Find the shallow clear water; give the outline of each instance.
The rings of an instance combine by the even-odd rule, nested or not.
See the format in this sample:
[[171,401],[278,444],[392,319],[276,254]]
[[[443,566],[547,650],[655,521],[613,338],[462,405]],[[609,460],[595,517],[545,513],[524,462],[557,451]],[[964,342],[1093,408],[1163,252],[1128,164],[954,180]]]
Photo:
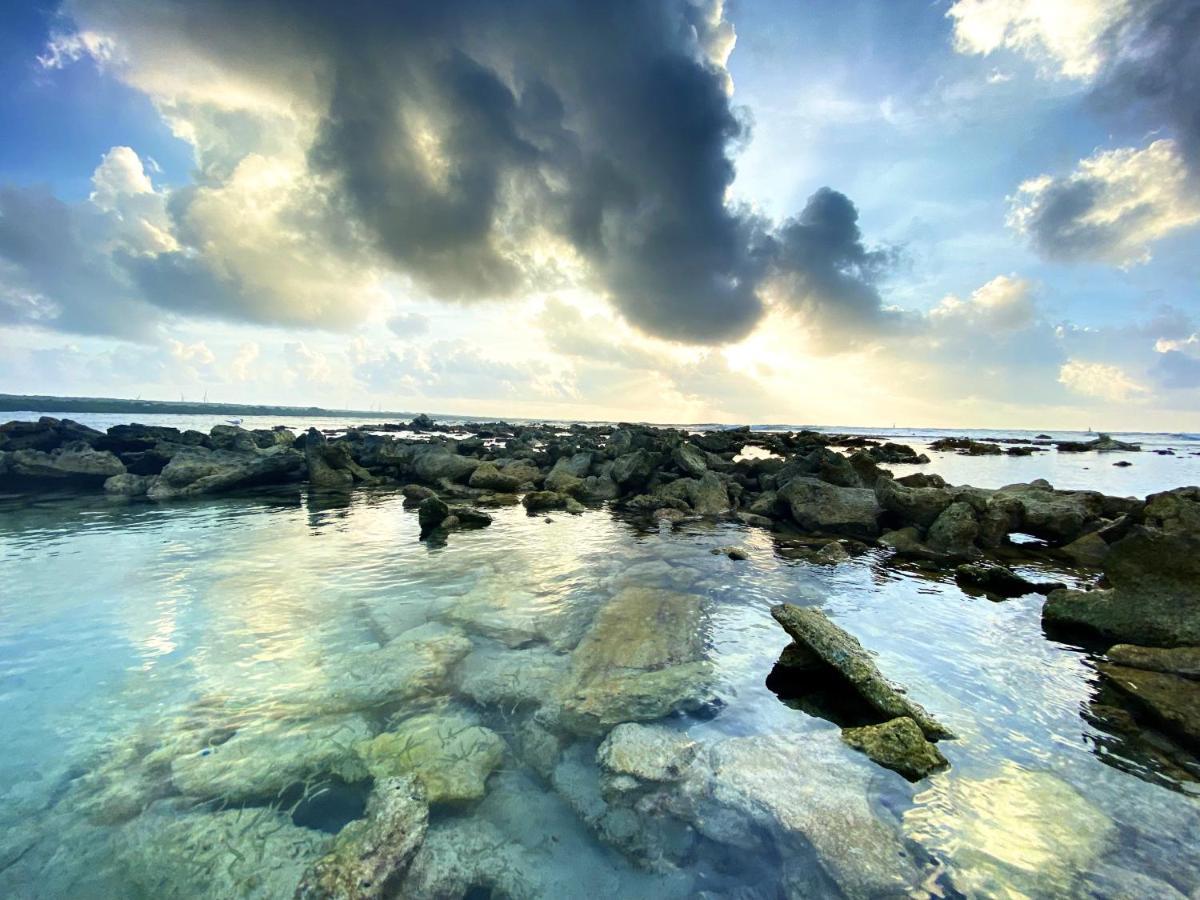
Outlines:
[[[337,499],[300,491],[154,506],[65,497],[0,502],[0,897],[289,897],[299,875],[345,822],[361,814],[367,778],[344,769],[374,737],[424,722],[487,730],[502,742],[476,798],[435,803],[430,832],[468,861],[497,858],[526,895],[653,897],[778,895],[786,881],[795,895],[859,889],[860,853],[903,856],[904,893],[920,896],[1176,896],[1200,892],[1200,800],[1190,763],[1167,744],[1127,740],[1092,723],[1097,679],[1087,650],[1045,636],[1036,595],[999,604],[963,594],[954,583],[895,569],[873,552],[835,567],[806,563],[766,532],[723,523],[645,532],[601,509],[543,520],[517,507],[498,509],[491,528],[454,533],[443,547],[420,543],[416,518],[394,491],[378,490]],[[586,658],[600,680],[618,677],[613,660],[653,656],[685,644],[704,667],[694,686],[704,700],[663,723],[709,748],[753,747],[756,757],[712,776],[743,779],[719,797],[755,822],[754,842],[730,849],[694,820],[685,822],[684,850],[654,865],[634,851],[600,796],[595,734],[547,718],[561,751],[548,762],[529,744],[526,728]],[[781,702],[764,682],[787,639],[768,613],[782,601],[821,607],[877,655],[880,668],[958,735],[939,744],[952,768],[914,785],[841,745],[836,725]],[[1054,453],[1030,458],[939,457],[928,467],[953,481],[989,485],[1049,476],[1056,484],[1139,494],[1199,480],[1189,458],[1142,455],[1133,468],[1115,469],[1095,453],[1054,464]],[[641,587],[694,599],[695,616],[640,619]],[[454,778],[477,763],[472,748],[442,760]],[[730,544],[749,552],[743,563],[710,552]],[[1124,491],[1113,484],[1137,471],[1148,473]],[[660,806],[688,788],[664,786]],[[795,867],[826,873],[814,881],[796,876]],[[816,855],[797,855],[796,831]]]

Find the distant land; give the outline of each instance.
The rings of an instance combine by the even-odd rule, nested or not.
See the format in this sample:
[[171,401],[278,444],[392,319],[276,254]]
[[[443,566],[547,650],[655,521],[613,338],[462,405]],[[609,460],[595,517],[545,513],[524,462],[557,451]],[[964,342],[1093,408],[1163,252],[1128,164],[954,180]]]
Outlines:
[[0,394],[0,412],[31,411],[51,413],[66,413],[169,414],[192,415],[214,414],[242,416],[344,416],[362,418],[372,417],[410,419],[415,413],[409,412],[370,410],[330,409],[313,406],[305,407],[270,405],[147,400],[133,399]]

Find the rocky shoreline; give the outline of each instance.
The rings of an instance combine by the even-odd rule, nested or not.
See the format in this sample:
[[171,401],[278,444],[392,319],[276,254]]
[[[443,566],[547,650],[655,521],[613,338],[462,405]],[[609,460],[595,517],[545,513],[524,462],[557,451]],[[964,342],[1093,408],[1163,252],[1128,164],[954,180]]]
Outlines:
[[[409,423],[355,428],[333,434],[217,426],[209,433],[127,424],[99,432],[65,419],[0,425],[0,492],[90,492],[124,502],[159,503],[278,486],[336,495],[362,488],[401,489],[426,541],[453,541],[456,530],[490,525],[489,508],[521,504],[530,516],[553,517],[601,506],[655,528],[713,518],[768,530],[813,564],[833,565],[870,551],[894,564],[953,578],[967,591],[994,600],[1045,593],[1044,627],[1084,634],[1103,654],[1097,672],[1134,727],[1158,730],[1195,752],[1200,740],[1200,487],[1179,488],[1140,499],[1055,489],[1044,480],[992,489],[950,485],[932,473],[894,478],[885,465],[928,461],[911,448],[858,436],[730,430],[695,433],[633,425],[556,427],[488,423],[446,427],[421,416]],[[881,824],[853,802],[824,810],[795,805],[788,796],[806,777],[838,782],[829,797],[851,798],[863,775],[817,742],[805,752],[825,764],[802,774],[780,770],[785,750],[768,736],[728,738],[700,745],[656,722],[674,713],[705,708],[709,664],[695,640],[695,596],[629,584],[621,587],[562,655],[546,623],[493,622],[473,612],[469,596],[442,622],[420,626],[346,664],[336,705],[324,697],[295,697],[295,711],[322,715],[350,751],[330,761],[322,733],[309,724],[294,737],[282,721],[261,737],[244,728],[209,755],[203,733],[180,735],[187,752],[172,752],[169,781],[186,796],[237,798],[284,790],[314,764],[349,782],[371,777],[374,786],[365,817],[344,830],[299,877],[297,896],[385,896],[401,881],[415,894],[489,885],[501,893],[521,894],[502,881],[522,867],[510,859],[496,872],[462,848],[488,840],[449,832],[450,823],[429,820],[430,804],[478,802],[510,747],[576,807],[580,817],[604,840],[648,868],[667,867],[698,841],[722,847],[752,846],[765,821],[816,849],[826,876],[850,895],[873,895],[905,884],[915,870],[913,860],[870,849]],[[816,685],[854,696],[862,716],[841,726],[842,742],[915,782],[949,766],[937,743],[955,738],[949,729],[878,670],[867,648],[817,610],[783,604],[771,612],[792,640],[771,674],[775,684],[800,693]],[[472,646],[458,627],[467,622],[510,649],[475,675],[475,661],[456,671],[461,690],[482,708],[526,710],[500,738],[498,722],[445,710],[415,716],[374,737],[358,711],[394,703],[446,682]],[[96,820],[125,821],[156,800],[163,762],[139,752],[120,756],[82,782]],[[1029,563],[1070,572],[1073,585],[1028,579],[1014,569]],[[290,741],[302,763],[292,772],[274,750]],[[844,827],[858,828],[848,855]],[[198,829],[226,828],[211,815]],[[735,566],[744,555],[723,547]]]

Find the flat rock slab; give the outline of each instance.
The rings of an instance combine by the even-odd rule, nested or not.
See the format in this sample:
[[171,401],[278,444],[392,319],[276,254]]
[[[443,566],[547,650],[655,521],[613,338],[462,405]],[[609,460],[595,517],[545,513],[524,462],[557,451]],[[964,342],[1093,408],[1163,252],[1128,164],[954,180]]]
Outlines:
[[771,610],[773,617],[797,643],[811,650],[827,664],[843,675],[865,700],[889,718],[908,717],[915,722],[926,737],[932,740],[954,737],[953,733],[934,719],[927,711],[904,695],[902,690],[885,678],[876,666],[871,656],[854,637],[830,621],[820,610],[780,603]]
[[1118,644],[1111,647],[1107,653],[1109,660],[1119,665],[1139,669],[1173,674],[1200,680],[1200,647],[1153,648],[1127,644]]
[[1176,675],[1104,663],[1100,663],[1097,668],[1107,680],[1146,714],[1195,746],[1200,746],[1200,683]]

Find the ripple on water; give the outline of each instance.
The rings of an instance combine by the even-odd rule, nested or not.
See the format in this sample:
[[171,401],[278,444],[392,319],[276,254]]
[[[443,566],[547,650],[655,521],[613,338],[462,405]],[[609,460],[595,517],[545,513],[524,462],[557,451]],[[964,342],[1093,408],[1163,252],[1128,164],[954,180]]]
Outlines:
[[[129,841],[170,833],[188,847],[218,825],[204,813],[218,803],[183,777],[179,757],[207,751],[229,760],[263,740],[299,778],[320,760],[339,759],[336,784],[308,788],[300,816],[270,824],[296,848],[321,847],[341,808],[364,790],[354,745],[336,751],[309,738],[314,722],[346,735],[340,717],[353,717],[353,734],[398,730],[413,716],[466,716],[464,726],[499,735],[507,749],[482,804],[435,809],[435,844],[452,849],[497,847],[548,896],[566,896],[580,886],[614,896],[680,896],[758,882],[781,866],[778,850],[763,843],[720,854],[708,834],[672,868],[641,869],[595,835],[626,847],[646,821],[606,804],[593,753],[599,735],[553,734],[531,712],[558,702],[562,685],[580,677],[578,647],[597,658],[658,662],[635,647],[596,654],[599,611],[628,588],[654,588],[693,598],[699,613],[646,624],[647,642],[658,628],[687,628],[670,636],[703,656],[708,702],[664,721],[705,746],[769,735],[801,771],[816,747],[862,772],[863,759],[833,739],[837,726],[782,704],[764,680],[788,639],[768,614],[776,602],[819,606],[877,655],[881,669],[960,736],[940,745],[953,767],[914,789],[889,770],[870,768],[871,806],[927,855],[926,881],[946,877],[968,895],[1052,895],[1084,883],[1100,895],[1168,884],[1188,894],[1200,885],[1197,801],[1166,771],[1084,717],[1095,703],[1095,674],[1086,651],[1045,637],[1036,596],[998,603],[964,594],[952,581],[896,570],[874,551],[835,567],[786,558],[770,533],[729,524],[691,524],[674,531],[646,531],[602,511],[530,517],[520,506],[497,508],[491,528],[455,533],[443,547],[418,542],[415,517],[395,492],[379,490],[344,497],[271,495],[164,506],[123,505],[73,499],[4,505],[0,519],[0,704],[7,735],[0,745],[0,892],[15,896],[127,895],[146,854],[130,865]],[[260,829],[264,798],[238,798]],[[554,760],[564,748],[577,767],[556,777]],[[730,545],[746,551],[745,561],[710,552]],[[317,800],[331,789],[330,813]]]

